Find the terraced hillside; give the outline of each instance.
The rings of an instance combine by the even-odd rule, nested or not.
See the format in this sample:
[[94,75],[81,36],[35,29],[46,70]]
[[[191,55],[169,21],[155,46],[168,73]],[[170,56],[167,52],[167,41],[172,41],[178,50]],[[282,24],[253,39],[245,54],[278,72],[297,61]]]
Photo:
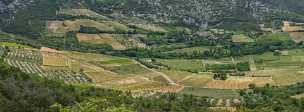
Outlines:
[[53,49],[47,48],[43,48],[40,50],[29,48],[21,48],[2,46],[1,51],[2,55],[7,63],[12,66],[18,68],[23,72],[35,75],[49,79],[57,80],[61,80],[69,84],[92,84],[98,87],[108,88],[127,91],[130,90],[136,94],[143,92],[155,93],[158,92],[176,92],[181,91],[182,87],[178,85],[171,85],[165,75],[161,73],[148,68],[132,59],[96,54],[76,52],[66,51],[58,51]]
[[[162,73],[158,72],[146,67],[140,63],[132,59],[111,56],[98,54],[85,53],[77,52],[71,52],[67,51],[63,53],[72,60],[72,68],[79,68],[91,78],[96,85],[96,86],[101,87],[122,90],[130,90],[137,93],[147,91],[147,92],[151,91],[166,92],[170,91],[175,92],[181,91],[182,87],[175,85],[171,85],[169,80]],[[169,88],[173,88],[172,90]]]
[[87,77],[84,73],[67,70],[45,70],[43,67],[42,59],[43,61],[42,53],[36,50],[30,49],[26,49],[10,47],[8,48],[1,48],[8,51],[7,54],[4,59],[8,64],[12,66],[20,69],[24,72],[26,73],[33,74],[50,79],[62,80],[67,83],[75,84],[82,83],[90,83],[91,81],[91,79]]

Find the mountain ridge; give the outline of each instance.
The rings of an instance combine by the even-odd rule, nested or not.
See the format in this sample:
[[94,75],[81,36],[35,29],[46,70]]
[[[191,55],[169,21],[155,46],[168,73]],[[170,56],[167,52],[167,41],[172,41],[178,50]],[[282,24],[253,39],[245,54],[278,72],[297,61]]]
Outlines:
[[[282,0],[271,0],[269,1],[261,0],[191,0],[120,0],[115,1],[109,0],[98,1],[96,0],[76,0],[71,2],[69,1],[62,1],[58,0],[51,3],[47,0],[38,1],[34,0],[29,1],[23,0],[16,0],[12,1],[0,2],[1,7],[0,12],[8,12],[12,14],[8,19],[16,19],[16,15],[19,10],[28,9],[33,10],[37,7],[43,7],[40,5],[55,5],[56,10],[60,10],[57,8],[86,8],[91,9],[101,14],[107,14],[118,13],[122,15],[133,17],[137,17],[143,19],[153,22],[165,24],[175,24],[180,25],[193,26],[203,28],[211,27],[216,26],[224,26],[221,24],[236,23],[241,22],[260,23],[266,21],[270,19],[292,19],[302,16],[302,18],[298,18],[296,19],[303,20],[303,17],[301,11],[303,9],[295,10],[295,8],[303,8],[304,6],[298,3],[293,0],[289,0],[289,2]],[[51,9],[53,6],[50,6]]]

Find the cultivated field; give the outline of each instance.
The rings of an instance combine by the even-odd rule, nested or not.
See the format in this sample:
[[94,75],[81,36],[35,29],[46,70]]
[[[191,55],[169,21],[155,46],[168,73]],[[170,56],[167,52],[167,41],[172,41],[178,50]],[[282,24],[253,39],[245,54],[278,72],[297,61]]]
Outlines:
[[112,46],[114,50],[115,49],[118,50],[122,50],[126,49],[126,47],[115,39],[112,34],[91,34],[77,33],[77,37],[80,42],[88,42],[94,44],[107,44]]
[[111,26],[107,24],[101,22],[93,21],[95,20],[83,19],[78,19],[74,22],[77,22],[75,23],[85,27],[93,27],[99,30],[99,31],[108,32],[113,32],[115,31],[114,27]]
[[140,41],[142,40],[138,39],[141,37],[145,37],[147,35],[141,34],[135,34],[131,35],[127,34],[129,35],[123,34],[112,34],[113,36],[117,41],[121,43],[128,48],[147,48],[146,44]]
[[64,56],[60,54],[54,53],[42,53],[43,59],[43,65],[46,66],[61,67],[69,67],[70,65],[69,59]]
[[168,81],[161,76],[161,74],[140,64],[134,60],[128,58],[124,58],[105,55],[95,54],[90,53],[70,52],[64,52],[67,56],[72,58],[72,60],[76,60],[81,62],[81,67],[86,74],[91,78],[93,82],[95,82],[96,86],[101,87],[108,88],[112,88],[120,90],[131,90],[132,92],[147,91],[147,90],[152,91],[175,91],[173,90],[179,91],[180,89],[173,87],[168,87]]
[[12,42],[0,42],[0,46],[6,46],[10,47],[23,48],[33,48],[31,46],[20,44]]
[[177,53],[184,54],[185,53],[189,55],[193,54],[195,52],[200,53],[204,53],[204,52],[209,50],[209,48],[207,47],[190,47],[190,48],[176,49],[176,50],[165,52],[168,53]]
[[[236,90],[248,88],[248,84],[255,84],[258,86],[263,86],[267,84],[276,85],[290,85],[304,80],[304,74],[303,67],[304,63],[303,50],[299,49],[291,50],[290,49],[286,55],[275,55],[271,52],[258,55],[252,55],[234,58],[235,62],[241,62],[253,60],[258,70],[245,72],[246,76],[229,76],[227,80],[213,80],[213,73],[203,72],[195,72],[191,73],[186,71],[205,71],[205,64],[221,64],[232,63],[232,58],[226,58],[214,60],[210,59],[200,60],[174,59],[156,59],[156,62],[164,64],[170,67],[172,69],[166,70],[161,69],[159,70],[150,69],[144,66],[132,59],[91,53],[84,53],[69,51],[61,51],[45,48],[41,51],[37,50],[11,47],[6,56],[5,61],[12,66],[16,67],[27,73],[37,74],[42,77],[61,80],[71,84],[88,83],[92,83],[99,87],[108,88],[112,88],[126,91],[130,90],[135,93],[142,94],[147,92],[150,94],[157,92],[181,92],[182,93],[216,97],[238,97],[236,94]],[[171,79],[176,85],[169,85]],[[223,101],[227,101],[227,99],[222,99]],[[218,92],[222,90],[222,94]],[[65,67],[63,69],[59,67]]]
[[203,72],[207,70],[206,66],[208,65],[221,64],[230,64],[232,63],[231,58],[226,58],[228,59],[221,59],[217,60],[213,59],[189,59],[191,60],[185,59],[156,59],[156,62],[163,64],[167,66],[172,69],[182,71],[188,71],[192,72],[197,73]]
[[239,34],[241,35],[233,35],[232,37],[232,41],[236,43],[243,43],[254,42],[254,40],[247,36],[243,34]]
[[[4,59],[9,65],[20,69],[23,72],[31,74],[36,75],[50,79],[59,80],[61,80],[65,82],[70,84],[89,83],[91,82],[91,79],[86,76],[83,72],[79,72],[70,70],[55,70],[57,69],[48,70],[44,69],[42,63],[43,65],[43,56],[41,52],[39,50],[27,49],[20,48],[10,47],[8,52]],[[57,60],[52,60],[55,61]]]
[[299,23],[295,23],[288,21],[284,21],[283,24],[282,31],[287,32],[294,32],[303,31],[304,29],[303,24]]
[[99,42],[101,43],[97,42],[102,39],[101,38],[98,34],[91,34],[77,33],[76,36],[78,40],[78,41],[83,42],[96,42],[94,43],[98,44],[105,43],[103,42]]
[[169,70],[158,70],[161,72],[165,74],[169,77],[174,81],[178,83],[180,83],[193,77],[194,77],[194,74],[187,72],[183,71]]
[[254,57],[253,58],[257,67],[257,71],[251,71],[247,73],[246,72],[247,76],[254,77],[272,77],[272,79],[275,83],[277,85],[288,85],[303,81],[304,79],[303,75],[303,71],[302,69],[304,65],[304,54],[302,49],[296,49],[292,50],[288,50],[284,52],[287,52],[286,55],[276,55],[275,56],[273,52],[268,52],[263,54],[257,55],[246,56],[238,58],[234,58],[239,61],[243,61],[250,60],[250,57]]
[[55,21],[48,21],[46,25],[48,30],[48,32],[59,35],[59,36],[69,31],[79,31],[81,26],[86,27],[90,27],[95,28],[101,32],[120,32],[120,33],[124,32],[124,33],[129,31],[130,29],[125,25],[115,21],[98,21],[87,19],[77,19],[75,20]]
[[[148,91],[169,92],[178,92],[183,88],[180,86],[168,86],[168,81],[162,81],[154,80],[154,77],[160,76],[160,74],[141,65],[131,59],[97,54],[75,52],[63,51],[56,51],[55,55],[51,53],[55,52],[47,52],[49,56],[42,56],[46,51],[42,52],[38,50],[25,49],[21,49],[10,47],[9,51],[5,57],[5,61],[10,65],[18,68],[26,73],[35,74],[39,76],[44,77],[49,79],[60,80],[70,84],[79,84],[88,83],[96,85],[98,87],[110,88],[115,89],[127,91],[137,92],[142,91]],[[70,65],[64,69],[59,68],[63,65],[62,55],[66,59],[70,61]],[[51,64],[47,66],[43,65],[46,59]],[[5,52],[5,48],[1,47],[1,51]],[[50,51],[54,50],[47,50]]]
[[181,93],[187,94],[191,94],[201,96],[207,96],[219,98],[239,98],[240,96],[239,97],[239,92],[238,90],[228,89],[216,89],[200,88],[196,88],[188,87],[190,88],[185,88]]
[[80,25],[73,21],[66,20],[68,21],[47,21],[46,23],[46,27],[48,28],[46,28],[49,33],[48,35],[51,36],[59,37],[63,37],[64,36],[66,32],[73,31],[79,31],[80,27]]
[[289,32],[289,34],[296,43],[300,43],[300,42],[304,41],[304,32]]
[[56,13],[59,14],[67,15],[76,16],[84,16],[93,18],[104,19],[108,19],[108,18],[93,11],[88,9],[62,9]]
[[194,60],[178,59],[157,59],[156,61],[163,64],[168,66],[173,69],[187,71],[200,71],[205,70],[205,66],[204,65],[203,60]]
[[213,80],[209,82],[206,84],[206,88],[210,88],[225,89],[244,89],[248,88],[249,84],[255,84],[259,86],[263,86],[267,84],[272,84],[272,85],[276,82],[274,82],[271,77],[230,77],[226,80]]
[[279,69],[272,73],[274,74],[272,74],[273,80],[277,83],[275,84],[281,86],[284,85],[289,85],[296,84],[298,82],[302,82],[304,79],[304,73],[302,68],[304,67],[299,67],[297,68],[293,68]]
[[201,88],[205,88],[209,82],[213,80],[213,75],[203,74],[199,74],[201,75],[195,75],[192,77],[187,79],[180,82],[181,84],[187,87],[192,87],[196,88],[194,87]]
[[142,29],[146,31],[153,32],[159,32],[163,33],[168,32],[166,29],[160,26],[152,24],[147,24],[149,23],[143,24],[131,23],[128,25],[133,26],[134,26],[140,29]]

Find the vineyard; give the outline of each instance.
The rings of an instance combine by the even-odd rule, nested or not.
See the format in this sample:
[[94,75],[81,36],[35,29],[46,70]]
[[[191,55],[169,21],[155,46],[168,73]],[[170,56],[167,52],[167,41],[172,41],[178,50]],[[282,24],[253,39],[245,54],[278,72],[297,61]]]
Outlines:
[[85,74],[81,72],[77,72],[70,70],[44,70],[42,65],[43,63],[43,57],[42,53],[36,50],[30,49],[25,49],[10,47],[9,48],[1,47],[0,49],[0,53],[5,52],[7,51],[6,55],[4,59],[9,65],[18,68],[22,71],[26,73],[32,74],[36,74],[42,77],[44,77],[48,79],[61,80],[67,83],[72,84],[83,83],[87,83],[91,82],[91,78],[90,80]]
[[215,98],[210,98],[206,100],[210,103],[210,105],[217,107],[229,107],[239,105],[241,103],[240,99],[234,98],[221,99]]

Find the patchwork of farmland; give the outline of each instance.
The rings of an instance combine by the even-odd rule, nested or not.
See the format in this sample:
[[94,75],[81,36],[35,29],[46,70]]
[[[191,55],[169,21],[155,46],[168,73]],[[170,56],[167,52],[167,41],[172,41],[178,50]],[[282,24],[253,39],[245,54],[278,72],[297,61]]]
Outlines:
[[[164,74],[148,68],[132,59],[98,54],[87,53],[73,52],[66,52],[62,53],[71,58],[72,60],[79,61],[82,69],[95,83],[95,85],[99,87],[115,89],[140,93],[144,91],[146,92],[153,93],[152,91],[165,92],[174,91],[172,92],[180,91],[182,87],[178,85],[170,85],[168,79],[164,78]],[[71,67],[74,68],[74,66]]]
[[107,44],[113,46],[111,47],[117,50],[123,50],[129,48],[145,48],[146,46],[145,44],[140,41],[137,37],[139,35],[135,35],[117,34],[109,34],[105,33],[101,34],[93,34],[77,33],[76,36],[78,40],[78,41],[83,42],[87,42],[93,44]]
[[[250,84],[254,84],[257,86],[263,86],[267,84],[281,86],[286,85],[290,85],[295,84],[304,80],[304,71],[303,73],[304,58],[303,49],[295,49],[291,50],[285,50],[273,52],[267,52],[262,54],[252,55],[230,58],[223,58],[214,60],[208,59],[203,60],[171,59],[156,59],[156,62],[163,64],[171,69],[169,70],[160,70],[176,82],[186,87],[206,88],[221,89],[225,89],[229,90],[234,89],[246,89]],[[250,71],[244,72],[242,73],[246,76],[230,76],[225,80],[213,80],[213,73],[204,72],[206,65],[214,65],[231,64],[238,63],[241,62],[249,62],[250,66],[256,68]],[[200,70],[202,72],[196,72]]]
[[300,42],[304,41],[304,27],[303,23],[295,23],[287,21],[284,21],[283,24],[282,28],[281,28],[283,32],[287,32],[296,43],[300,43]]
[[[247,88],[251,84],[255,84],[258,86],[263,86],[267,84],[276,85],[287,85],[294,84],[303,80],[304,78],[302,67],[304,64],[303,53],[301,49],[290,50],[282,55],[276,55],[272,52],[270,52],[258,55],[253,55],[231,58],[195,60],[179,59],[154,59],[159,63],[163,64],[171,68],[169,69],[151,69],[132,59],[98,54],[74,52],[70,51],[58,51],[50,49],[46,50],[39,50],[28,48],[5,47],[1,47],[2,56],[5,56],[5,61],[10,65],[20,69],[24,72],[51,79],[61,80],[71,84],[90,83],[95,85],[98,87],[109,88],[126,91],[130,90],[135,94],[153,94],[157,92],[177,92],[205,96],[211,96],[217,98],[221,97],[221,99],[217,99],[216,104],[212,103],[217,106],[234,105],[231,102],[233,98],[238,98],[238,90]],[[217,65],[249,61],[255,64],[256,70],[245,72],[245,76],[230,76],[225,80],[215,80],[213,77],[214,73],[210,72],[206,72],[206,65],[218,64]]]
[[114,32],[112,33],[119,32],[128,32],[130,29],[125,25],[118,22],[112,21],[97,21],[89,19],[77,19],[75,20],[55,21],[48,21],[46,25],[47,28],[50,33],[57,34],[63,34],[69,31],[79,31],[81,27],[85,27],[96,28],[98,31],[103,32]]
[[261,86],[263,86],[267,84],[274,84],[274,82],[271,77],[229,77],[228,79],[224,80],[213,80],[209,82],[206,84],[206,88],[210,88],[225,89],[244,89],[248,88],[249,84],[263,85]]
[[4,59],[10,65],[14,67],[18,68],[22,71],[26,73],[33,74],[50,79],[61,80],[62,80],[67,83],[73,84],[86,83],[90,83],[91,81],[91,79],[87,77],[84,73],[72,71],[64,70],[45,70],[43,67],[43,58],[42,54],[38,50],[30,49],[17,48],[13,47],[9,47],[8,50],[7,54]]

